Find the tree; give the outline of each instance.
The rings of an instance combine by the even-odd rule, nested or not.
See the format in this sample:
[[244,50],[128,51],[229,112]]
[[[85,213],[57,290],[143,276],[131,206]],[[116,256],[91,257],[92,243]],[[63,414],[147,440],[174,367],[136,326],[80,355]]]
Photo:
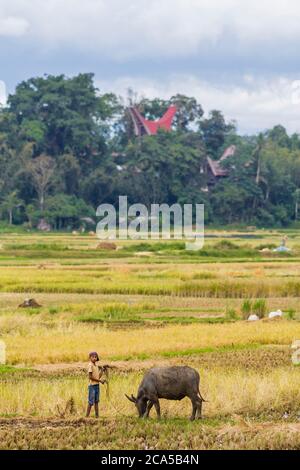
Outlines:
[[295,219],[297,222],[299,213],[300,195],[300,189],[297,189],[294,194],[295,204]]
[[95,216],[95,211],[89,206],[83,200],[73,196],[62,194],[58,194],[49,197],[47,201],[46,208],[44,213],[47,220],[57,229],[67,228],[69,224],[69,226],[73,228],[78,226],[83,218],[89,218]]
[[165,100],[158,98],[151,99],[143,98],[135,104],[143,115],[148,119],[153,120],[157,120],[163,116],[170,105],[176,106],[177,110],[174,120],[174,128],[178,131],[187,131],[193,123],[198,123],[203,115],[203,108],[194,97],[190,97],[180,94],[172,96],[169,100]]
[[219,152],[221,148],[224,144],[227,136],[235,130],[235,127],[233,123],[227,124],[223,115],[220,111],[216,110],[212,110],[209,114],[208,118],[201,121],[200,124],[200,130],[201,132],[208,151],[213,157],[220,157]]
[[205,176],[200,173],[200,167],[206,158],[205,149],[201,140],[197,134],[181,133],[170,133],[162,130],[158,132],[157,136],[148,136],[127,146],[126,151],[125,165],[120,175],[120,193],[129,195],[132,202],[140,201],[148,206],[153,203],[173,203],[198,194],[205,183]]
[[80,74],[71,78],[67,78],[63,75],[32,78],[19,84],[14,94],[9,96],[8,103],[8,109],[5,114],[7,123],[15,137],[15,142],[31,141],[35,146],[35,156],[44,153],[53,157],[57,157],[62,154],[71,153],[86,164],[94,164],[97,157],[103,155],[106,147],[106,140],[107,126],[103,124],[113,117],[119,106],[117,99],[113,93],[100,95],[93,81],[93,74]]
[[79,163],[75,156],[69,153],[67,154],[61,155],[57,161],[56,176],[56,191],[61,192],[68,194],[74,194],[78,195],[80,191],[81,168]]
[[[127,194],[130,202],[143,202],[148,206],[152,203],[205,203],[209,213],[209,221],[221,224],[230,222],[260,225],[289,225],[299,214],[300,162],[300,136],[296,133],[290,136],[281,124],[259,135],[238,135],[233,124],[227,122],[221,111],[214,110],[204,119],[202,107],[195,98],[177,94],[168,99],[139,97],[131,90],[127,104],[111,93],[101,94],[95,85],[93,74],[80,74],[70,78],[63,75],[37,77],[21,82],[10,96],[6,108],[0,108],[0,186],[1,216],[13,223],[29,222],[34,226],[41,217],[50,219],[53,226],[60,227],[75,226],[88,211],[92,213],[101,202],[116,203],[119,194]],[[126,109],[129,105],[138,107],[141,113],[151,120],[159,119],[171,104],[178,108],[171,133],[161,129],[156,135],[136,139],[132,127],[132,121]],[[217,160],[229,145],[236,145],[236,153],[219,164],[228,172],[226,177],[216,178],[213,186],[208,185],[207,156]],[[20,202],[23,210],[16,210]]]
[[177,106],[177,112],[175,116],[174,123],[176,129],[180,131],[187,131],[193,123],[198,123],[202,117],[204,113],[202,106],[197,101],[195,98],[186,96],[181,94],[178,94],[171,97],[170,104]]
[[[274,126],[271,130],[267,132],[267,137],[276,144],[281,147],[285,147],[290,148],[291,146],[291,142],[292,142],[287,133],[285,128],[281,125],[276,125],[278,126]],[[295,141],[295,137],[294,135],[294,139]]]
[[264,144],[264,139],[263,134],[259,134],[257,141],[257,144],[254,150],[253,155],[253,159],[255,163],[256,167],[256,176],[255,180],[257,185],[259,185],[261,180],[261,176],[262,156],[262,151]]
[[152,99],[142,98],[138,105],[139,110],[147,119],[152,120],[157,120],[161,118],[166,111],[170,105],[170,101],[157,98]]
[[50,186],[54,171],[55,165],[54,159],[46,155],[41,155],[30,162],[28,169],[32,176],[32,180],[37,193],[39,201],[39,206],[42,213],[44,211],[45,197]]
[[14,209],[19,208],[22,204],[22,200],[18,198],[17,191],[14,191],[5,196],[5,197],[2,203],[1,202],[1,207],[2,211],[7,213],[8,217],[9,225],[13,225],[13,217]]
[[215,222],[220,223],[230,224],[239,222],[241,219],[241,213],[243,213],[244,220],[246,220],[245,213],[250,203],[251,197],[247,191],[238,184],[230,184],[227,180],[218,185],[215,189],[212,195],[211,200]]

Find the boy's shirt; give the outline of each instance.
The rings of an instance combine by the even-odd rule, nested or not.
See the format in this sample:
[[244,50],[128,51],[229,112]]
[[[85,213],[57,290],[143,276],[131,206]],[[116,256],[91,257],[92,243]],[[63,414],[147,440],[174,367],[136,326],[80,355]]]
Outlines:
[[99,385],[99,382],[95,380],[92,379],[95,379],[100,380],[102,373],[97,365],[96,365],[91,362],[90,362],[88,366],[88,373],[92,373],[92,378],[90,381],[90,385]]

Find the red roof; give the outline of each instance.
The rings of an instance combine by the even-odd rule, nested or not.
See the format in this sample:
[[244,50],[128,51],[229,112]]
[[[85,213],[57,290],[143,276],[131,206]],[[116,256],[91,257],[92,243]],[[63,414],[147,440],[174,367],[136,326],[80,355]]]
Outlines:
[[228,175],[228,171],[222,168],[219,163],[218,161],[213,160],[209,157],[207,157],[207,160],[212,173],[216,177],[223,177]]
[[147,120],[141,115],[137,108],[131,107],[129,110],[134,123],[135,133],[137,136],[145,134],[152,135],[156,135],[159,129],[171,130],[172,122],[177,110],[176,106],[170,106],[162,118],[156,121]]
[[236,145],[232,145],[226,149],[221,157],[218,161],[214,160],[213,160],[209,157],[207,157],[208,164],[210,168],[211,171],[215,177],[223,177],[228,176],[229,173],[228,170],[224,169],[221,164],[224,161],[228,158],[235,155],[236,151]]
[[234,156],[236,152],[236,147],[235,145],[231,145],[225,150],[219,161],[223,161],[225,160],[229,157]]

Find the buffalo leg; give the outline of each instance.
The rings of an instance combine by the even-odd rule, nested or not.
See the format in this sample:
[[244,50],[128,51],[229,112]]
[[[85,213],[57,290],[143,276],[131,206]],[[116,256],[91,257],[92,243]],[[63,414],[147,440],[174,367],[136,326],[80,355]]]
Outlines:
[[159,400],[158,400],[154,402],[154,404],[156,411],[158,419],[162,418],[161,417],[160,406]]
[[146,411],[144,415],[145,418],[149,418],[149,415],[151,410],[153,406],[153,402],[149,400],[147,404],[147,407]]
[[197,404],[197,417],[198,419],[202,419],[202,407],[203,401],[199,398],[198,397]]
[[195,399],[191,399],[192,405],[192,414],[190,420],[193,421],[195,420],[196,414],[198,408],[197,401]]

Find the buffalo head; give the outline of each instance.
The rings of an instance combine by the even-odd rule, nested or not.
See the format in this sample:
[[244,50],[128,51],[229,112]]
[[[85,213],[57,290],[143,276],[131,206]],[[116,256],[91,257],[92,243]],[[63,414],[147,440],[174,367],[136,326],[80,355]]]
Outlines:
[[130,397],[126,394],[125,393],[126,398],[136,406],[138,413],[139,417],[141,418],[145,415],[147,407],[147,402],[148,402],[147,398],[146,398],[142,396],[137,398],[133,396],[133,393]]

